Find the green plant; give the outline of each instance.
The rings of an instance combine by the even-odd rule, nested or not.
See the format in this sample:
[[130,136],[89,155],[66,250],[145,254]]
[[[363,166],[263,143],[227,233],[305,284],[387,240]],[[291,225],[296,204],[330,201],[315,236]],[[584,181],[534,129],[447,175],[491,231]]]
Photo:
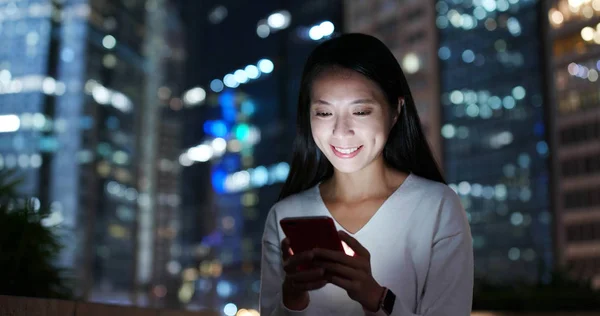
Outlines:
[[18,192],[22,180],[14,170],[0,170],[0,295],[6,295],[68,299],[72,296],[69,284],[68,270],[56,266],[55,262],[62,248],[58,234],[58,227],[48,227],[44,225],[44,219],[50,215],[51,211],[48,207],[40,206],[38,202],[25,197]]

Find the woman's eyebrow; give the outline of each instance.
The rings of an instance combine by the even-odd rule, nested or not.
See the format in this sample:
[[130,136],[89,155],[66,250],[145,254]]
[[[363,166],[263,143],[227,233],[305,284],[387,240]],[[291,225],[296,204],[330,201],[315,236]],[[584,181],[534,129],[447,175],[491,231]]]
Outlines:
[[320,100],[316,100],[311,103],[314,104],[320,104],[329,105],[331,104],[326,101],[319,99]]
[[[376,104],[378,103],[374,100],[369,98],[364,98],[362,99],[358,99],[351,102],[349,103],[352,104]],[[331,105],[329,102],[319,99],[312,102],[312,104],[316,104]]]
[[369,98],[364,98],[366,99],[359,99],[355,100],[350,104],[374,104],[378,103],[374,100]]

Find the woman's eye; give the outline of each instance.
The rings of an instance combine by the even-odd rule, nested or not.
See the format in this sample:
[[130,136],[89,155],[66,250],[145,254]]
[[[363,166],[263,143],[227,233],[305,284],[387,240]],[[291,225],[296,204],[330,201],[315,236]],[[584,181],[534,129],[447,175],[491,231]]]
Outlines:
[[361,116],[365,116],[370,114],[370,111],[358,111],[353,113],[356,115]]
[[317,116],[324,117],[332,115],[330,114],[332,113],[324,112],[317,112],[316,115]]

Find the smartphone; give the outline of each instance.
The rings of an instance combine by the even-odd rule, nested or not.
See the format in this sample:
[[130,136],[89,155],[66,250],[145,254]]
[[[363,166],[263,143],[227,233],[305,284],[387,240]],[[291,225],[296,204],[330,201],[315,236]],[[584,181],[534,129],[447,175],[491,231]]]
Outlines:
[[345,252],[341,240],[339,237],[336,227],[332,218],[327,216],[312,216],[310,217],[290,217],[281,219],[280,224],[283,231],[290,243],[290,247],[294,253],[298,253],[318,248]]

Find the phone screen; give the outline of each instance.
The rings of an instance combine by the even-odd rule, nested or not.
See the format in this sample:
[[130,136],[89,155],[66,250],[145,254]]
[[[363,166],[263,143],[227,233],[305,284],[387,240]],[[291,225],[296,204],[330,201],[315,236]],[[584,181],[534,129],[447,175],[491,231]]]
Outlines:
[[285,218],[280,221],[280,224],[284,233],[289,240],[293,252],[298,253],[317,248],[329,249],[339,251],[344,251],[344,247],[339,237],[334,223],[332,218],[324,216],[325,217],[307,217]]

